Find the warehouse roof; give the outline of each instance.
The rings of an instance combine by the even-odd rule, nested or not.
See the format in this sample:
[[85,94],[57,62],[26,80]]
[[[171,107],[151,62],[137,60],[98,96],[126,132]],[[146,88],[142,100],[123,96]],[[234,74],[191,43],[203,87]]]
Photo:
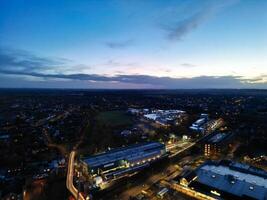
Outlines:
[[[252,169],[247,165],[231,163],[229,166],[225,165],[220,165],[208,163],[203,165],[196,171],[197,175],[197,179],[195,181],[208,186],[212,188],[216,188],[216,190],[222,191],[233,194],[237,196],[243,197],[245,196],[252,197],[256,199],[265,199],[267,196],[267,186],[266,171],[265,175],[261,169],[259,174],[252,168]],[[243,166],[248,166],[246,168]]]
[[162,144],[157,142],[149,142],[147,143],[137,144],[126,147],[118,148],[99,154],[83,159],[83,161],[89,165],[89,167],[95,167],[111,163],[116,161],[123,160],[136,160],[142,158],[148,157],[156,153],[160,153],[158,152],[166,147]]

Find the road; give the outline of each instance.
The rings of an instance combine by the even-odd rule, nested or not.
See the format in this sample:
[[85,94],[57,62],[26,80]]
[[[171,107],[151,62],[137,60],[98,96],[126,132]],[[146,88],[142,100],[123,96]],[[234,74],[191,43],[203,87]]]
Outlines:
[[210,196],[203,194],[192,189],[187,187],[184,187],[178,184],[172,184],[164,180],[162,180],[161,183],[162,184],[166,186],[164,187],[171,188],[186,195],[194,198],[200,200],[219,200],[216,198],[214,198]]
[[53,142],[47,130],[48,129],[43,129],[43,132],[44,138],[47,140],[45,141],[47,146],[50,148],[54,148],[58,150],[62,155],[64,157],[66,157],[67,153],[67,150],[65,146],[61,144],[59,144],[53,143]]
[[74,166],[74,160],[76,153],[76,151],[72,151],[70,154],[68,164],[68,171],[66,181],[66,186],[73,196],[78,200],[78,199],[81,200],[85,200],[85,199],[82,194],[78,192],[78,191],[75,187],[73,183]]
[[166,150],[171,153],[170,154],[169,157],[171,158],[176,156],[181,153],[189,149],[195,145],[197,143],[195,142],[183,141],[179,141],[171,144],[167,144],[166,146]]
[[[177,168],[172,165],[170,165],[163,170],[155,173],[147,178],[143,183],[130,188],[126,190],[120,194],[118,199],[123,200],[130,200],[128,199],[132,196],[135,196],[141,192],[142,190],[146,190],[148,189],[154,184],[160,181],[161,180],[166,178],[172,174],[176,172]],[[180,174],[180,171],[179,172]]]
[[[146,190],[151,187],[154,183],[158,182],[163,179],[168,179],[173,178],[179,174],[180,172],[181,174],[181,169],[177,170],[178,169],[174,169],[174,165],[170,165],[167,169],[153,175],[148,178],[144,183],[133,187],[123,192],[119,195],[119,199],[124,200],[128,200],[131,196],[135,196],[141,192],[142,190]],[[170,155],[169,158],[172,158],[190,149],[191,148],[203,139],[203,138],[200,139],[194,142],[188,143],[181,149]],[[169,171],[169,173],[166,173],[166,171]]]
[[[143,183],[130,188],[123,192],[118,195],[117,197],[122,200],[128,200],[131,196],[135,196],[141,192],[142,190],[146,190],[156,183],[163,179],[164,179],[177,176],[181,171],[176,169],[174,169],[174,165],[171,165],[162,171],[154,174],[146,179]],[[168,157],[171,158],[175,157],[184,152],[188,150],[194,146],[206,137],[205,135],[204,137],[194,142],[185,142],[177,144],[169,145],[166,150],[169,150],[174,149],[174,152]],[[72,164],[74,157],[73,152],[74,152],[75,155],[75,150],[71,152],[69,159],[69,169],[67,170],[71,170],[73,167],[73,162]],[[67,183],[67,187],[71,192],[73,194],[77,196],[77,189],[73,186],[72,182],[72,186]],[[68,171],[68,173],[67,182],[69,179],[69,183],[73,178],[73,173]],[[181,148],[183,149],[176,150],[175,152],[175,148]]]

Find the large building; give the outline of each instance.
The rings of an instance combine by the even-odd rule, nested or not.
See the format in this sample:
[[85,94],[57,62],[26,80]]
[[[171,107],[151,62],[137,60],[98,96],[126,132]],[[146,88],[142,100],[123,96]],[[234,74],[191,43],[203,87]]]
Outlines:
[[267,172],[263,170],[247,165],[230,161],[223,160],[218,162],[212,161],[208,161],[199,167],[195,170],[185,174],[180,180],[180,184],[184,187],[191,189],[195,191],[217,199],[236,200],[267,200]]
[[185,116],[186,112],[181,110],[152,110],[152,112],[144,115],[144,119],[145,118],[149,120],[153,121],[163,126],[168,126],[172,124],[174,124],[178,121],[183,119],[186,115]]
[[201,114],[199,119],[193,123],[190,127],[191,130],[199,132],[203,132],[205,123],[207,123],[209,119],[208,115],[206,114]]
[[226,149],[228,147],[231,137],[232,139],[233,134],[229,133],[223,133],[219,132],[214,134],[213,134],[205,141],[204,148],[204,155],[208,157],[217,156],[218,156],[221,154],[222,150]]
[[149,143],[136,144],[131,146],[119,148],[114,149],[103,153],[88,157],[82,160],[81,159],[82,172],[92,177],[95,181],[96,185],[98,185],[104,182],[112,180],[126,176],[134,173],[148,166],[153,162],[158,160],[166,156],[167,156],[165,145],[157,142],[147,142]]
[[214,131],[222,126],[223,126],[224,122],[225,121],[221,118],[217,119],[211,120],[205,124],[203,132],[206,133],[210,133]]

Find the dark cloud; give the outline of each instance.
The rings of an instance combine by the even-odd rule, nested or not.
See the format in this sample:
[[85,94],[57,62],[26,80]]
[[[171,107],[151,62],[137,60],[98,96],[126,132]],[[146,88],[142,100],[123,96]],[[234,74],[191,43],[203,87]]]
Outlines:
[[168,32],[168,39],[173,40],[181,40],[183,36],[184,36],[190,32],[195,29],[200,25],[207,20],[211,12],[211,11],[205,9],[203,10],[202,10],[190,17],[178,22],[172,26],[166,27],[165,28]]
[[[250,79],[245,79],[239,76],[202,76],[190,78],[183,78],[161,77],[146,75],[129,75],[121,73],[115,76],[113,76],[94,74],[71,73],[66,65],[66,60],[62,59],[55,59],[39,57],[24,51],[10,50],[6,50],[0,49],[0,72],[2,81],[0,81],[0,87],[4,87],[8,84],[2,80],[4,76],[6,81],[9,77],[14,82],[8,81],[12,86],[17,87],[19,83],[24,83],[36,87],[38,86],[38,80],[48,83],[57,87],[57,83],[61,83],[62,87],[65,83],[67,88],[71,83],[81,87],[86,87],[87,83],[91,88],[98,84],[102,84],[103,87],[113,87],[122,86],[126,88],[129,86],[137,88],[140,86],[148,88],[164,88],[168,89],[189,88],[267,88],[266,74]],[[71,66],[71,68],[82,68],[85,66]],[[61,68],[61,70],[56,71],[54,68]],[[114,60],[109,62],[114,64]],[[23,84],[18,86],[23,87]],[[47,69],[51,69],[51,72]]]
[[134,41],[131,39],[127,40],[121,41],[110,41],[105,43],[106,46],[113,49],[119,49],[128,47],[133,45]]
[[70,72],[74,70],[88,69],[91,68],[86,65],[81,64],[77,65],[73,64],[71,60],[63,58],[45,57],[37,56],[27,51],[20,50],[0,47],[0,69],[4,71],[9,70],[7,71],[23,73],[36,72],[36,73],[52,71],[56,73],[57,73],[63,70],[65,72]]
[[262,75],[254,77],[255,78],[248,79],[244,79],[244,83],[245,82],[253,84],[261,83],[262,84],[267,84],[267,74],[262,74]]
[[175,23],[162,26],[162,27],[166,32],[167,30],[167,35],[168,39],[173,41],[176,40],[181,40],[186,35],[197,28],[208,20],[221,9],[228,6],[232,5],[238,2],[237,0],[227,0],[225,1],[219,1],[211,2],[211,3],[204,6],[199,11],[188,17]]
[[110,82],[124,83],[125,84],[148,85],[154,88],[178,89],[182,88],[184,89],[199,88],[257,88],[257,86],[263,87],[267,88],[267,84],[261,83],[262,84],[254,83],[253,80],[249,83],[249,79],[243,79],[239,76],[202,76],[190,78],[178,78],[164,77],[160,77],[145,75],[125,75],[109,76],[94,74],[48,74],[34,73],[18,72],[14,72],[6,70],[0,70],[0,73],[8,75],[16,75],[29,76],[47,79],[49,82],[49,79],[66,79],[72,81]]
[[0,67],[2,70],[6,69],[10,70],[19,71],[23,72],[24,71],[47,70],[56,67],[54,66],[59,66],[65,64],[66,60],[64,59],[49,58],[39,57],[32,54],[26,51],[9,49],[0,48]]

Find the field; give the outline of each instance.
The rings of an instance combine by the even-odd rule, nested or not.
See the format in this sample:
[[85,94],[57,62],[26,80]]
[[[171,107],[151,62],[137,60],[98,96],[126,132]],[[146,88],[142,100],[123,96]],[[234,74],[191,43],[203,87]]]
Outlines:
[[97,117],[97,120],[101,123],[111,126],[128,126],[132,124],[133,122],[132,117],[129,115],[124,111],[123,111],[117,110],[119,111],[107,111],[99,113]]

